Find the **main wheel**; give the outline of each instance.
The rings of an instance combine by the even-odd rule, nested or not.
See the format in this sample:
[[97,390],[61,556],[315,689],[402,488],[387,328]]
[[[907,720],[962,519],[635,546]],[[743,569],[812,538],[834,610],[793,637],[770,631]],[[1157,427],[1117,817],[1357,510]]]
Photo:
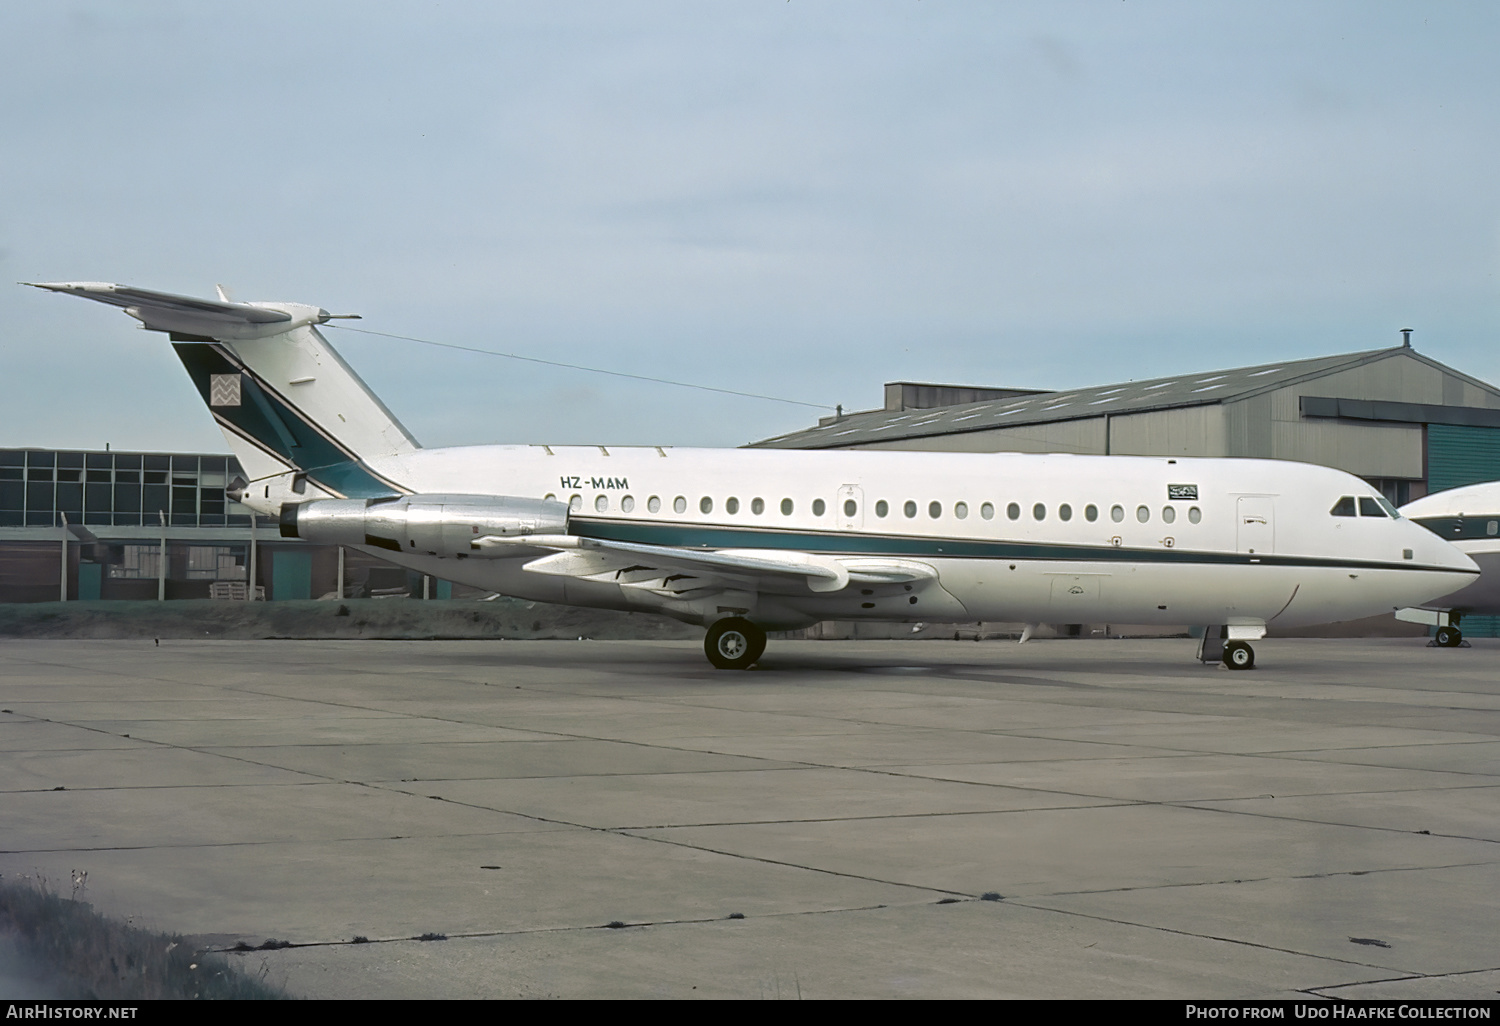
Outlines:
[[1462,635],[1460,630],[1453,626],[1444,626],[1438,628],[1435,634],[1436,644],[1440,647],[1458,647],[1462,641]]
[[1223,656],[1224,665],[1228,668],[1234,670],[1247,670],[1254,667],[1254,653],[1252,648],[1248,643],[1240,641],[1234,641],[1226,644]]
[[766,633],[750,621],[740,618],[729,618],[715,622],[710,626],[705,638],[705,652],[710,662],[718,669],[746,669],[760,658],[766,645]]

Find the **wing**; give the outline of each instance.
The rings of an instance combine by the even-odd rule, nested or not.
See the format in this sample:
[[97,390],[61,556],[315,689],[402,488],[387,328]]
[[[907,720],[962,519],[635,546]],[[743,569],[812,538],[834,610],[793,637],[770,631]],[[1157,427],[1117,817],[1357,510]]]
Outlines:
[[791,550],[701,550],[564,536],[531,536],[516,538],[483,538],[475,543],[482,548],[517,545],[555,549],[554,554],[538,558],[524,565],[526,571],[592,580],[648,590],[670,598],[694,591],[729,587],[762,591],[809,590],[820,593],[838,592],[852,583],[888,584],[935,579],[938,573],[929,565],[913,561],[839,557]]

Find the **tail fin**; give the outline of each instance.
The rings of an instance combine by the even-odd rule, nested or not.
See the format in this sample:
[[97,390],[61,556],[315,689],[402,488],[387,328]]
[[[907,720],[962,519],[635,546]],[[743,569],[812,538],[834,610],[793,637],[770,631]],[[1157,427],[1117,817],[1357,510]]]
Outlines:
[[289,477],[290,490],[304,496],[308,482],[334,497],[369,497],[400,494],[408,490],[370,468],[368,458],[416,451],[418,443],[315,328],[333,316],[319,308],[300,304],[230,302],[221,286],[218,302],[105,283],[36,283],[37,287],[119,306],[148,330],[168,332],[180,359],[252,481]]

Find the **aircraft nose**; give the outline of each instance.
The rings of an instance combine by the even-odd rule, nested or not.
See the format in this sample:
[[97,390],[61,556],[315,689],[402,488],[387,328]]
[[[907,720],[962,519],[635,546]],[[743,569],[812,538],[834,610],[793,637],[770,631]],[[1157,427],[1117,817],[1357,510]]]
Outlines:
[[1430,564],[1448,571],[1470,575],[1478,573],[1481,569],[1476,562],[1461,550],[1444,540],[1429,533],[1427,539],[1422,539],[1424,549],[1431,553]]

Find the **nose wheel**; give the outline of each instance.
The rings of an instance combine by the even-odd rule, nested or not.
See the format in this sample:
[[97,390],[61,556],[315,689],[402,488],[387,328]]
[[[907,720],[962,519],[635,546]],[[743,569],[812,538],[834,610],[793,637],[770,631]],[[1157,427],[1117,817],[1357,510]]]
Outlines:
[[1248,670],[1253,668],[1255,660],[1253,649],[1248,643],[1241,641],[1233,641],[1226,644],[1222,658],[1225,666],[1232,670]]
[[747,669],[762,656],[767,642],[765,631],[749,621],[741,618],[729,618],[715,622],[710,626],[705,638],[705,652],[712,665],[719,669]]
[[1435,633],[1435,640],[1438,647],[1459,647],[1463,640],[1461,632],[1457,626],[1441,626]]

